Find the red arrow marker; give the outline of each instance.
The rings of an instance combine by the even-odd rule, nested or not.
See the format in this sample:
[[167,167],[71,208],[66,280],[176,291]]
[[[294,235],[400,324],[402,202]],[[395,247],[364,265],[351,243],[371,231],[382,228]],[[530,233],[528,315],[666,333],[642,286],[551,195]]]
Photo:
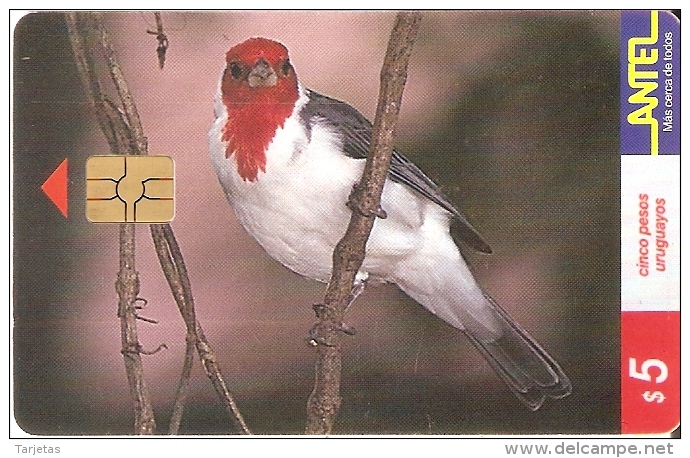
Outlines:
[[43,191],[57,207],[66,218],[68,215],[68,199],[67,186],[68,164],[68,160],[64,159],[63,161],[54,171],[41,187]]

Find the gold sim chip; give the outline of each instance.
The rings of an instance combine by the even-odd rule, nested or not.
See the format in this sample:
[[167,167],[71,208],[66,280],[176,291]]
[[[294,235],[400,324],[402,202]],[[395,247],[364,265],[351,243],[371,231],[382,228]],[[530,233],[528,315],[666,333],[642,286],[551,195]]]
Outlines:
[[86,215],[90,222],[116,222],[159,223],[171,221],[174,216],[174,163],[171,157],[164,156],[90,156],[86,164]]

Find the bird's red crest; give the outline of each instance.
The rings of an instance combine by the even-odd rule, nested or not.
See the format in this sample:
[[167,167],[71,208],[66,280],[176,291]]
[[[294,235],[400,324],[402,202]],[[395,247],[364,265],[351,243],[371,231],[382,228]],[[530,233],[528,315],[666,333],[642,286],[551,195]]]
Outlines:
[[[265,172],[266,164],[266,150],[270,144],[278,128],[282,127],[292,112],[299,96],[297,78],[290,64],[287,49],[280,43],[263,38],[251,38],[230,49],[226,55],[227,67],[221,83],[222,99],[228,113],[228,119],[223,129],[222,140],[226,142],[226,158],[235,154],[239,175],[245,180],[256,181],[259,171]],[[247,78],[251,70],[261,61],[267,63],[277,78],[275,84],[251,88]]]

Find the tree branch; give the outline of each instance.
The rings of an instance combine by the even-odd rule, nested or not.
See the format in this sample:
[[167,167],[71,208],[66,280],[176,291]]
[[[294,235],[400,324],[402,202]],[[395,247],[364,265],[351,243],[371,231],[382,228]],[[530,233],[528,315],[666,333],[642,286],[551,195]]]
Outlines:
[[189,386],[189,382],[193,365],[196,338],[194,334],[186,333],[186,338],[185,353],[182,371],[178,384],[169,427],[168,435],[178,435],[183,414]]
[[[140,284],[138,274],[135,268],[135,225],[130,223],[121,223],[119,227],[119,270],[116,283],[116,289],[119,298],[117,315],[120,319],[122,350],[126,372],[134,405],[135,419],[134,434],[153,434],[155,430],[155,422],[152,404],[144,377],[141,356],[142,350],[138,338],[135,307],[138,297]],[[112,154],[146,154],[146,149],[134,151],[133,135],[130,129],[131,123],[126,121],[124,115],[102,93],[100,81],[94,69],[92,56],[84,45],[85,38],[93,31],[99,32],[102,46],[112,51],[107,35],[103,29],[101,15],[90,14],[86,16],[75,13],[66,13],[66,20],[69,35],[81,80],[94,107],[98,121],[110,145]],[[113,53],[109,62],[111,75],[120,95],[129,94],[126,82],[121,72],[113,71],[113,65],[118,67]],[[79,30],[81,25],[84,33]]]
[[364,260],[366,244],[377,215],[384,216],[380,209],[380,199],[391,160],[396,125],[407,75],[408,62],[421,20],[421,12],[399,12],[390,36],[387,50],[380,76],[381,80],[379,99],[368,156],[361,181],[356,185],[350,198],[350,208],[354,209],[347,231],[334,250],[332,275],[322,305],[315,307],[318,322],[316,328],[319,335],[315,382],[315,387],[308,400],[306,434],[330,434],[340,407],[341,340],[340,336],[344,312],[349,303],[356,276]]
[[159,66],[162,71],[165,63],[166,53],[169,43],[167,36],[164,32],[162,20],[160,12],[155,12],[154,15],[156,22],[156,30],[147,30],[147,34],[156,35],[158,43],[157,49],[156,49],[158,58]]
[[[191,287],[182,255],[170,225],[166,224],[152,224],[150,227],[157,255],[162,268],[184,321],[187,329],[187,350],[185,360],[185,367],[191,367],[189,347],[190,338],[194,343],[205,371],[212,383],[221,401],[240,431],[246,435],[251,433],[224,380],[214,352],[204,334],[202,327],[195,317],[194,302]],[[182,404],[186,395],[186,387],[190,372],[184,368],[178,387],[178,392],[174,410],[181,417]],[[171,421],[170,434],[178,428],[175,424],[176,414]]]
[[[95,110],[98,121],[110,145],[112,154],[147,154],[147,142],[135,103],[118,62],[100,13],[66,13],[68,31],[80,77]],[[246,434],[251,434],[226,385],[212,350],[195,315],[191,286],[182,255],[171,227],[167,224],[151,224],[150,228],[160,263],[187,328],[185,358],[171,418],[170,433],[175,435],[179,429],[188,387],[193,360],[193,349],[197,350],[204,368],[226,409],[239,429]],[[135,224],[123,223],[120,227],[120,268],[116,285],[119,298],[118,314],[121,322],[122,352],[135,409],[135,434],[153,434],[155,427],[152,405],[143,375],[141,360],[142,349],[138,340],[135,307],[139,291],[139,278],[135,268]],[[94,67],[94,56],[85,41],[90,35],[94,35],[101,47],[112,79],[121,101],[122,109],[106,97]],[[157,14],[158,29],[162,32],[162,24]]]
[[107,31],[103,25],[102,13],[91,13],[99,41],[103,50],[104,56],[108,64],[108,68],[122,104],[122,106],[132,138],[134,153],[143,155],[147,154],[148,147],[147,142],[134,100],[125,79],[121,68],[118,62]]

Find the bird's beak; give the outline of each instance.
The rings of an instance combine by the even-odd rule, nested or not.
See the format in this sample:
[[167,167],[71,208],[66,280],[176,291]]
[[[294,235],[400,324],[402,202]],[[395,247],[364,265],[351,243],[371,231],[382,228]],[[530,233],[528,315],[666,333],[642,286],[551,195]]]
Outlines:
[[260,58],[251,70],[247,78],[248,84],[250,88],[261,87],[271,87],[276,85],[278,80],[277,75],[270,65],[262,58]]

